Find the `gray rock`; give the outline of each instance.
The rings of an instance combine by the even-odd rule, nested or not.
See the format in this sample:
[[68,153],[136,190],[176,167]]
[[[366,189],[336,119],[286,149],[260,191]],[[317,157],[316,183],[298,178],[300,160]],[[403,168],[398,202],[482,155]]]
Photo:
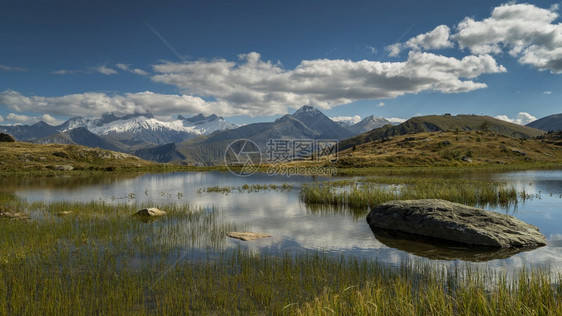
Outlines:
[[536,247],[546,245],[546,237],[539,232],[538,228],[517,219],[515,217],[447,201],[434,199],[414,200],[392,201],[377,205],[367,216],[367,221],[371,228],[398,231],[470,245],[505,248],[512,247]]
[[73,166],[69,165],[58,165],[54,167],[55,170],[60,171],[71,171],[75,168]]
[[259,239],[271,237],[271,235],[263,233],[245,232],[228,232],[227,235],[229,237],[246,241],[254,240]]
[[156,208],[144,208],[146,209],[142,209],[137,212],[136,215],[140,216],[151,217],[158,216],[162,216],[167,214],[167,212],[160,210]]

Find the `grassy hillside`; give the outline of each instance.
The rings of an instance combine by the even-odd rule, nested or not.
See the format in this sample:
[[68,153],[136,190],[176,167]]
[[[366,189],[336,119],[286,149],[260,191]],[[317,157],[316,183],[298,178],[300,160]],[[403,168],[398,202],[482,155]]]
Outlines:
[[75,145],[51,144],[35,144],[23,142],[0,142],[0,172],[15,172],[46,171],[50,170],[57,171],[82,170],[105,170],[132,169],[153,166],[154,164],[131,155],[121,153]]
[[447,115],[431,115],[412,118],[401,124],[396,126],[387,125],[378,129],[373,130],[345,140],[339,143],[339,149],[344,150],[353,146],[369,142],[399,135],[404,135],[414,133],[432,132],[439,131],[474,131],[476,130],[493,132],[502,135],[517,138],[530,138],[538,136],[544,133],[540,130],[503,121],[488,116],[466,115],[459,115],[455,116]]
[[403,135],[387,139],[379,140],[355,146],[340,152],[337,163],[337,167],[409,166],[436,166],[469,165],[507,164],[522,163],[545,163],[562,162],[562,146],[545,139],[517,139],[491,132],[471,131],[467,132],[443,132],[421,133],[410,135]]

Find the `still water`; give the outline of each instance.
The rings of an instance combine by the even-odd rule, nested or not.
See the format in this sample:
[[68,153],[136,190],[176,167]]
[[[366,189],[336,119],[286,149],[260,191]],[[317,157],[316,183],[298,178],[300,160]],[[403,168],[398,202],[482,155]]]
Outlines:
[[[468,251],[457,247],[434,247],[422,242],[402,240],[387,236],[374,235],[365,220],[365,216],[358,217],[346,212],[336,212],[324,209],[320,211],[309,208],[298,199],[301,185],[313,181],[323,181],[328,179],[305,176],[273,176],[257,174],[244,178],[228,173],[214,172],[189,172],[162,174],[148,174],[129,176],[85,178],[2,179],[0,185],[1,191],[31,202],[38,201],[48,202],[57,201],[103,201],[107,203],[126,203],[154,205],[163,205],[172,203],[189,204],[207,209],[216,208],[220,213],[220,219],[251,231],[269,233],[271,238],[247,242],[227,238],[226,243],[227,250],[241,248],[260,253],[302,252],[312,250],[324,251],[337,255],[365,257],[396,265],[407,260],[429,261],[446,265],[455,265],[468,260],[492,269],[514,269],[526,266],[548,266],[555,272],[562,272],[562,170],[499,173],[494,175],[470,175],[504,182],[533,195],[531,199],[505,209],[493,208],[487,209],[511,215],[538,227],[547,238],[548,245],[534,250],[515,253],[503,251],[493,252]],[[232,192],[228,194],[200,190],[214,186],[238,187],[246,184],[293,184],[293,189],[288,191]]]

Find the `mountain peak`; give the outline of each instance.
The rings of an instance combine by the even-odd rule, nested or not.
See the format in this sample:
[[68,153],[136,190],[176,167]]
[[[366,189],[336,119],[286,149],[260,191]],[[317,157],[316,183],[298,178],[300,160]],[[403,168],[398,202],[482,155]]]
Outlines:
[[200,113],[200,114],[194,116],[189,118],[186,118],[181,115],[178,115],[178,119],[181,120],[196,124],[200,123],[209,122],[217,120],[222,120],[223,118],[213,114],[206,116]]
[[306,105],[299,108],[295,113],[294,111],[293,116],[304,115],[308,115],[320,113],[323,113],[314,107],[310,105]]

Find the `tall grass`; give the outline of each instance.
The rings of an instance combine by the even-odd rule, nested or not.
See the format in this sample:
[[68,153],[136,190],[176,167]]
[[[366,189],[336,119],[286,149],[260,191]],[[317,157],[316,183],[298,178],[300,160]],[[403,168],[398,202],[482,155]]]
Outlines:
[[501,206],[505,207],[518,202],[519,198],[523,200],[530,197],[524,191],[518,192],[514,187],[487,181],[466,180],[456,179],[452,180],[434,179],[368,178],[366,180],[354,181],[328,181],[302,185],[300,196],[301,200],[308,204],[316,204],[346,206],[360,213],[364,212],[366,208],[370,208],[381,203],[392,200],[421,199],[442,199],[464,204],[480,206]]
[[[18,207],[32,215],[32,220],[0,220],[0,315],[38,314],[42,315],[127,314],[321,314],[329,313],[344,314],[529,314],[562,314],[560,277],[551,280],[549,271],[522,270],[515,278],[498,278],[489,272],[466,269],[461,265],[452,272],[423,263],[407,262],[397,267],[382,265],[372,260],[336,256],[319,252],[277,255],[260,255],[225,247],[227,231],[237,229],[234,225],[221,222],[221,210],[203,210],[186,205],[161,207],[169,213],[155,222],[145,223],[131,216],[141,206],[115,205],[100,203],[27,203],[10,199],[3,202],[5,208]],[[72,211],[68,216],[58,216],[61,211]]]

